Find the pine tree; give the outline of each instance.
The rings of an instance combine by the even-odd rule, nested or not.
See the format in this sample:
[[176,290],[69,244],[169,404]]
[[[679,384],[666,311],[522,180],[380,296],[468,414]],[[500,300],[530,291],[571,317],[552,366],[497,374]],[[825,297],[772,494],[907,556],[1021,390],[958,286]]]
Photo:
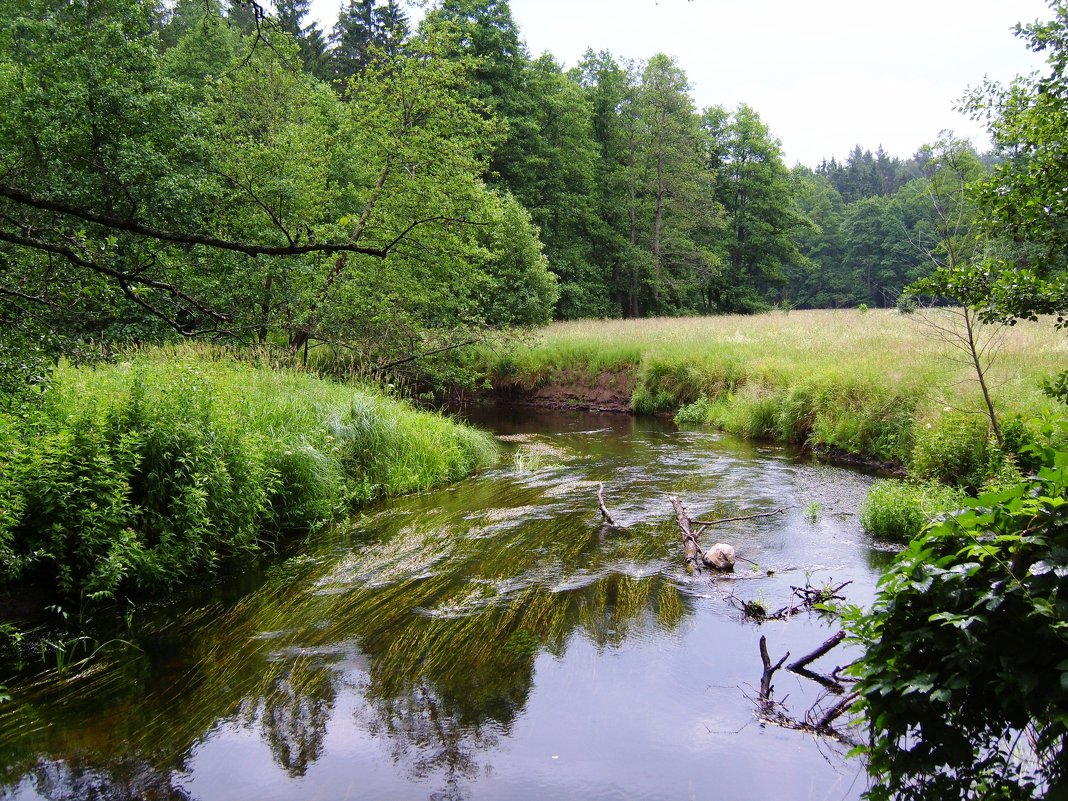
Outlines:
[[409,33],[407,17],[394,0],[389,0],[382,6],[375,0],[349,0],[342,7],[331,37],[331,72],[334,77],[342,79],[361,73],[374,57],[376,51],[391,56],[399,53]]
[[326,79],[328,75],[327,67],[328,63],[325,37],[315,20],[305,27],[304,20],[310,12],[310,0],[275,0],[276,16],[281,29],[293,36],[297,43],[303,67],[305,71],[321,79]]

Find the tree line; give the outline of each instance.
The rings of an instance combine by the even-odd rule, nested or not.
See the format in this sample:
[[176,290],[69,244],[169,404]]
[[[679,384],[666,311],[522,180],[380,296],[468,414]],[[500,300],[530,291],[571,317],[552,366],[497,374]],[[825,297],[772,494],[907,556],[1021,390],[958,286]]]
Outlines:
[[937,251],[945,237],[933,180],[951,150],[971,182],[994,174],[1012,154],[1010,146],[987,158],[949,137],[905,159],[860,149],[812,168],[785,165],[780,143],[751,106],[696,108],[685,71],[664,53],[640,62],[590,50],[568,71],[549,54],[529,55],[506,0],[440,0],[414,27],[394,0],[346,0],[329,34],[308,19],[309,0],[279,0],[273,10],[254,0],[95,0],[91,3],[30,0],[0,8],[0,78],[7,101],[0,114],[0,309],[4,365],[25,369],[26,356],[93,339],[151,341],[168,337],[210,335],[306,352],[326,343],[377,370],[463,344],[494,330],[574,318],[757,312],[765,309],[893,305],[906,286],[938,268]]

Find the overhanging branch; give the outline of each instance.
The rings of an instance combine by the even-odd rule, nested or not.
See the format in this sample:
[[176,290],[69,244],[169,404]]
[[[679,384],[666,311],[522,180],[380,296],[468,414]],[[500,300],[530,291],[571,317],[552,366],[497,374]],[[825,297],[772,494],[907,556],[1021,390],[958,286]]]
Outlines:
[[[250,256],[292,256],[313,253],[354,253],[381,258],[385,258],[397,240],[384,247],[370,247],[353,243],[313,243],[280,245],[264,245],[224,239],[208,235],[166,230],[145,224],[133,218],[127,218],[98,212],[61,201],[39,196],[13,186],[0,184],[0,196],[24,206],[65,215],[103,226],[109,229],[138,235],[157,240],[192,246],[197,245],[240,253]],[[417,225],[431,220],[424,220],[409,227],[408,232]]]

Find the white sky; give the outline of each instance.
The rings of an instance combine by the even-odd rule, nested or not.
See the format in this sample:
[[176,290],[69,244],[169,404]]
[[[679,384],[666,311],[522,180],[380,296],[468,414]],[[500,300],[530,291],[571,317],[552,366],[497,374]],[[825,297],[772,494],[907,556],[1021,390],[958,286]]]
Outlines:
[[[953,110],[967,88],[980,84],[985,76],[1004,82],[1042,66],[1042,58],[1029,52],[1010,30],[1016,22],[1051,18],[1046,0],[808,0],[511,0],[512,13],[532,55],[548,51],[567,67],[573,66],[587,47],[610,51],[619,58],[645,59],[660,51],[675,56],[689,77],[697,106],[750,104],[782,142],[787,162],[815,166],[822,158],[843,158],[857,143],[873,151],[881,144],[890,155],[906,157],[947,128],[972,139],[981,150],[988,145],[982,127]],[[327,31],[333,26],[341,0],[313,0],[312,9]]]

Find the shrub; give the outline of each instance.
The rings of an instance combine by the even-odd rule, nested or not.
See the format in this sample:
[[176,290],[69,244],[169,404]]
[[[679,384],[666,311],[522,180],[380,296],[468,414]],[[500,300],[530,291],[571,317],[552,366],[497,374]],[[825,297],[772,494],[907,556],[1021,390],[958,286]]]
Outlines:
[[916,442],[911,456],[910,473],[917,479],[938,481],[942,483],[973,490],[981,486],[986,478],[989,465],[989,432],[987,420],[980,416],[951,412],[943,415],[933,427],[917,429]]
[[1047,449],[1038,475],[970,501],[967,508],[937,524],[912,541],[888,569],[871,613],[855,615],[851,632],[867,649],[853,669],[869,729],[866,748],[872,785],[867,796],[874,799],[1002,799],[1061,798],[1068,779],[1068,669],[1065,612],[1068,595],[1068,452]]
[[713,407],[713,403],[706,396],[702,396],[693,402],[680,407],[674,418],[674,422],[678,425],[702,425],[709,422]]
[[47,584],[64,600],[91,600],[170,589],[193,576],[214,571],[222,561],[253,553],[283,534],[317,528],[355,504],[380,496],[418,490],[461,477],[495,458],[492,438],[432,413],[420,412],[369,389],[334,384],[309,376],[232,363],[157,356],[140,356],[130,364],[77,369],[61,364],[38,414],[0,417],[0,574],[6,579],[31,579]]
[[873,484],[861,508],[861,522],[866,531],[876,537],[901,542],[910,540],[917,535],[933,520],[941,515],[959,508],[964,503],[965,495],[962,491],[933,482],[917,483],[894,480],[881,480]]

